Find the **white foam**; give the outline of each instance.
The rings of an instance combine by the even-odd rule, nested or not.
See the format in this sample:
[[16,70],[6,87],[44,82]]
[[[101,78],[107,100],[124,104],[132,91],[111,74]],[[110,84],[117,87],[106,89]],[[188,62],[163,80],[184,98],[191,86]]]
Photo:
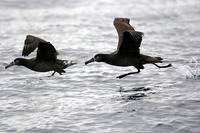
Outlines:
[[188,64],[187,65],[179,66],[178,68],[178,72],[182,74],[187,78],[199,78],[200,76],[200,69],[199,71],[200,66],[199,62],[193,57],[192,58]]

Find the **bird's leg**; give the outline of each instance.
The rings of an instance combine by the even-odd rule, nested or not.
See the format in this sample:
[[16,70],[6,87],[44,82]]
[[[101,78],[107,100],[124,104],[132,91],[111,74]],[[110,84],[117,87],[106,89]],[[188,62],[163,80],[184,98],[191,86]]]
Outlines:
[[64,74],[65,72],[63,69],[62,71],[58,72],[61,76],[63,72]]
[[63,74],[61,72],[57,72],[61,75]]
[[54,71],[51,76],[53,76],[54,75],[56,71]]
[[48,77],[52,77],[55,73],[55,71],[54,71],[51,76],[46,76]]
[[139,68],[137,72],[132,72],[118,76],[119,77],[115,77],[121,79],[122,78],[129,75],[139,73],[140,71],[140,70]]
[[[58,72],[56,73],[59,73],[61,76],[63,71],[64,74],[66,72],[63,70],[60,72]],[[52,76],[57,72],[56,71],[54,71],[51,76]]]
[[154,63],[151,64],[154,64],[156,67],[161,68],[165,68],[173,66],[171,65],[173,64],[169,64],[165,66],[160,66]]

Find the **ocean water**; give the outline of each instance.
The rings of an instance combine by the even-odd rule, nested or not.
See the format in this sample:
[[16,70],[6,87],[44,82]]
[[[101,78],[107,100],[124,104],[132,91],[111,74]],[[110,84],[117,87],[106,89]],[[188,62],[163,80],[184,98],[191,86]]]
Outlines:
[[[119,1],[111,0],[107,1],[103,0],[50,0],[46,1],[32,0],[27,1],[23,0],[0,0],[0,7],[0,72],[0,132],[5,133],[51,133],[145,133],[200,133],[200,127],[200,27],[200,0],[147,0],[143,1],[133,0],[123,0]],[[145,69],[138,74],[128,76],[122,79],[117,79],[116,77],[127,72],[136,71],[134,67],[119,67],[108,65],[104,63],[93,63],[85,66],[84,62],[92,57],[97,53],[111,53],[116,49],[118,40],[116,31],[113,25],[113,19],[116,17],[125,17],[130,18],[130,23],[137,30],[145,33],[141,47],[141,53],[153,56],[160,56],[165,59],[163,64],[172,63],[173,67],[163,69],[159,69],[152,65],[145,65]],[[66,69],[66,73],[62,75],[56,74],[52,77],[48,77],[52,72],[43,73],[35,72],[21,66],[14,66],[8,69],[3,68],[9,63],[16,58],[21,56],[24,40],[27,34],[35,35],[42,38],[52,43],[60,53],[58,59],[68,59],[79,63]],[[37,52],[33,52],[28,58],[34,57]]]

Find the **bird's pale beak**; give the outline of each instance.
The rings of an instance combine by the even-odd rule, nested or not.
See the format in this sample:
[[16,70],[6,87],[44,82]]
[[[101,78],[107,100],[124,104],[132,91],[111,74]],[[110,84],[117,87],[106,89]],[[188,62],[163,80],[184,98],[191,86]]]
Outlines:
[[5,65],[5,69],[6,69],[16,64],[13,63],[15,62],[12,62],[6,66]]
[[85,66],[86,65],[90,63],[95,61],[94,58],[91,58],[91,59],[85,62]]

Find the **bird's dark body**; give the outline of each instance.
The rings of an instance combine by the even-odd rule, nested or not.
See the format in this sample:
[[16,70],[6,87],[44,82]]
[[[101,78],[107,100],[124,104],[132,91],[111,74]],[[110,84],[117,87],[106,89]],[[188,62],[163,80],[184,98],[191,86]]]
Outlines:
[[116,66],[123,67],[133,66],[139,69],[143,69],[144,67],[142,65],[142,60],[139,60],[141,59],[137,57],[132,55],[131,53],[123,55],[118,55],[104,54],[100,54],[102,57],[103,55],[101,63],[102,62],[104,62],[108,64]]
[[35,60],[35,58],[29,59],[18,58],[21,59],[22,64],[21,65],[34,71],[41,72],[55,71],[60,73],[64,71],[63,69],[64,69],[68,66],[63,63],[68,61],[64,60],[60,60],[58,59],[55,61],[48,61],[44,62],[40,60]]
[[166,66],[160,66],[154,63],[162,63],[162,60],[164,60],[160,57],[153,57],[146,55],[140,53],[140,47],[142,40],[143,33],[139,31],[135,31],[135,30],[129,23],[130,20],[126,18],[115,18],[114,22],[113,23],[117,31],[119,39],[118,44],[117,50],[110,54],[97,54],[91,59],[85,62],[85,64],[91,63],[91,62],[95,61],[100,62],[104,62],[111,65],[118,66],[122,67],[133,66],[139,71],[135,72],[132,72],[118,76],[117,78],[122,78],[128,75],[138,73],[140,72],[140,69],[144,69],[144,66],[142,65],[150,63],[160,68],[164,68],[169,67],[172,65],[170,64]]
[[75,63],[71,61],[57,59],[57,57],[58,53],[54,47],[51,43],[46,41],[42,39],[31,35],[27,35],[26,39],[24,43],[24,47],[22,53],[23,56],[27,56],[33,51],[37,48],[38,48],[36,57],[30,59],[20,58],[16,58],[15,60],[5,67],[6,68],[15,65],[23,66],[37,72],[43,72],[54,71],[52,75],[52,77],[55,73],[56,72],[60,74],[60,75],[65,72],[64,69],[76,63]]

